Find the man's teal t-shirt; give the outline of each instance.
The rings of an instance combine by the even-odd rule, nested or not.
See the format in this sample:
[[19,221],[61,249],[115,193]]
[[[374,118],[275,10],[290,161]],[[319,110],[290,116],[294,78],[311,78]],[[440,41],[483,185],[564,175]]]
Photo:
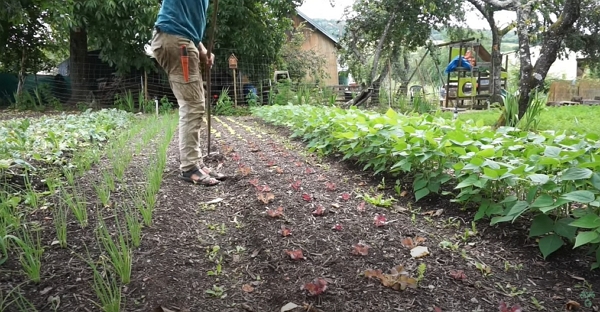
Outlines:
[[175,35],[178,35],[193,41],[197,47],[203,38],[206,26],[206,19],[208,7],[208,0],[163,0],[155,25],[162,32]]

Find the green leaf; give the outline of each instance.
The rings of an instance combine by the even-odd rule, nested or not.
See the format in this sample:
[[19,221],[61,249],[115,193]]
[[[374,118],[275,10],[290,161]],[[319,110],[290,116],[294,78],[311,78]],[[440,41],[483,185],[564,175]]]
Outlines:
[[582,228],[591,229],[600,228],[600,216],[590,213],[570,223],[570,226]]
[[499,174],[498,171],[487,167],[483,167],[484,175],[491,179],[495,179],[499,178]]
[[524,211],[529,208],[529,203],[528,203],[525,201],[518,201],[509,211],[507,214],[507,216],[514,216],[520,214]]
[[554,200],[550,195],[546,194],[542,194],[537,198],[536,199],[531,205],[532,208],[537,208],[550,206],[554,204]]
[[551,254],[559,249],[563,246],[564,242],[561,237],[555,234],[551,234],[540,239],[539,244],[539,248],[542,254],[544,259],[545,259]]
[[596,231],[585,231],[583,232],[579,232],[576,238],[576,240],[573,249],[592,242],[598,239],[600,239],[600,234]]
[[579,191],[574,191],[569,193],[563,194],[561,197],[564,199],[580,203],[589,203],[595,200],[595,196],[592,192],[583,190],[577,190]]
[[547,146],[544,152],[544,156],[554,158],[559,158],[560,154],[560,153],[562,150],[561,148],[554,146]]
[[544,214],[538,214],[533,220],[530,228],[529,237],[541,236],[550,232],[554,229],[554,221],[548,216]]
[[418,201],[423,198],[429,194],[430,194],[430,192],[429,188],[424,188],[415,192],[415,201]]
[[570,224],[574,219],[570,217],[560,219],[555,223],[554,228],[554,232],[559,235],[568,239],[571,240],[575,238],[577,232],[577,228],[570,225]]
[[528,177],[533,183],[541,185],[546,184],[550,179],[551,178],[547,175],[543,174],[531,174],[533,175],[529,175]]
[[599,173],[594,173],[591,178],[591,184],[598,190],[600,190],[600,175],[597,174]]
[[591,177],[593,173],[594,172],[589,169],[585,168],[579,168],[573,167],[564,171],[561,177],[562,181],[571,181],[578,180],[587,179]]

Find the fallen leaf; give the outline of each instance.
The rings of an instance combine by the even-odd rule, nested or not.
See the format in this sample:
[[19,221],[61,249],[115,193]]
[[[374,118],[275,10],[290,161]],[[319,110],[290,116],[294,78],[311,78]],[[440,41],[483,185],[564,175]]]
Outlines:
[[207,205],[214,204],[218,203],[224,200],[223,198],[216,198],[212,200],[204,203],[205,204]]
[[411,249],[417,246],[421,243],[425,241],[426,239],[422,237],[418,236],[417,235],[414,239],[409,237],[405,238],[401,240],[401,244],[406,247],[410,249]]
[[301,181],[297,180],[295,181],[291,184],[291,186],[292,188],[297,191],[299,190],[301,185]]
[[326,185],[326,189],[329,191],[334,191],[336,190],[336,186],[335,183],[329,182],[327,182]]
[[420,258],[429,255],[429,252],[427,247],[421,246],[419,246],[412,249],[411,249],[410,253],[412,258]]
[[267,164],[268,167],[272,167],[276,165],[277,164],[273,161],[269,161]]
[[381,227],[386,225],[387,224],[387,220],[385,216],[386,215],[383,215],[377,214],[374,219],[375,226],[377,227]]
[[252,171],[250,167],[246,166],[240,166],[239,170],[243,177],[244,176],[248,176],[251,172]]
[[232,153],[232,160],[234,161],[238,161],[240,160],[240,156],[234,153],[233,155]]
[[368,252],[370,248],[370,246],[362,244],[363,243],[359,243],[354,245],[353,244],[353,249],[351,253],[355,255],[360,255],[364,256],[368,255]]
[[308,291],[310,295],[314,296],[317,295],[324,293],[327,288],[327,283],[325,279],[321,278],[316,278],[313,282],[304,284],[302,288],[303,289]]
[[263,203],[267,204],[271,201],[275,199],[274,194],[270,193],[266,193],[262,192],[258,194],[257,197],[258,200],[263,202]]
[[41,295],[46,295],[49,291],[53,289],[52,287],[47,287],[45,288],[41,291],[40,292]]
[[261,192],[270,192],[271,190],[271,188],[267,185],[262,185],[258,187],[257,186],[257,190]]
[[566,304],[566,310],[569,311],[575,311],[581,308],[581,304],[573,300],[569,300]]
[[337,224],[333,226],[332,229],[336,231],[341,231],[343,229],[341,224]]
[[301,162],[295,162],[295,165],[298,167],[302,166],[304,164]]
[[325,209],[320,205],[318,205],[316,209],[311,213],[315,216],[320,216],[324,215],[325,211]]
[[346,192],[345,192],[341,194],[341,198],[345,201],[348,201],[350,198],[350,194]]
[[300,307],[300,306],[294,303],[290,302],[283,306],[280,310],[280,312],[288,312],[295,309]]
[[424,215],[428,215],[434,217],[436,217],[441,216],[444,210],[445,209],[440,209],[436,210],[433,210],[422,213]]
[[442,312],[442,309],[436,306],[434,308],[434,312]]
[[249,183],[254,186],[257,187],[259,182],[259,180],[257,179],[253,179],[249,180]]
[[283,214],[283,207],[279,207],[276,209],[271,209],[267,210],[267,213],[270,217],[275,218],[281,217]]
[[365,211],[366,202],[362,201],[364,202],[361,202],[357,208],[358,211],[363,212]]
[[275,169],[277,174],[283,174],[284,172],[284,170],[279,167],[275,167],[277,168]]
[[455,279],[458,280],[463,280],[467,279],[467,277],[463,270],[451,270],[450,272],[450,276]]
[[311,174],[315,172],[314,169],[307,167],[305,171],[306,174]]
[[400,194],[401,197],[405,197],[408,193],[406,190],[404,192],[403,190]]
[[305,259],[305,257],[303,255],[303,254],[302,250],[298,249],[296,250],[285,250],[285,253],[289,255],[292,260],[298,260]]
[[244,284],[242,287],[242,290],[247,293],[253,292],[254,291],[254,287],[252,287],[252,286],[248,284]]
[[311,195],[304,193],[302,196],[302,198],[304,201],[311,202],[312,200],[312,199]]
[[404,290],[409,287],[413,288],[417,288],[417,280],[408,276],[408,272],[405,271],[402,265],[398,265],[390,270],[390,274],[383,274],[381,270],[375,270],[369,269],[364,272],[366,278],[374,278],[379,279],[383,286],[391,288],[395,290]]
[[290,229],[287,228],[283,225],[282,224],[280,234],[284,237],[290,236],[292,234]]

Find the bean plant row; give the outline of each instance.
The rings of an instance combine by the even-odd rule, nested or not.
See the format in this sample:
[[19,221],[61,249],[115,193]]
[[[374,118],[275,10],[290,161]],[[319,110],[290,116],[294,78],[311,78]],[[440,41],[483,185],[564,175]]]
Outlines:
[[293,136],[305,140],[310,151],[325,154],[342,153],[344,158],[361,164],[365,170],[412,178],[416,202],[433,193],[451,196],[452,201],[476,210],[474,220],[488,219],[492,225],[521,220],[530,223],[529,236],[539,238],[539,247],[544,259],[565,245],[575,248],[586,247],[595,257],[597,261],[591,265],[593,269],[600,267],[600,134],[571,134],[553,131],[529,132],[509,127],[493,129],[475,121],[448,120],[428,115],[402,115],[391,109],[384,114],[351,108],[347,110],[338,108],[303,105],[265,106],[253,109],[253,114],[272,124],[288,127],[293,131]]

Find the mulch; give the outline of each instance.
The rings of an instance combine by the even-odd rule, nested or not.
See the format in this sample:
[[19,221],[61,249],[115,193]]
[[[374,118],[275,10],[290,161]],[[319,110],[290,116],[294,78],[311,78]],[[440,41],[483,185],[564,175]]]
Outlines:
[[[546,260],[541,258],[535,241],[528,239],[526,225],[518,224],[491,227],[480,221],[472,233],[472,211],[466,212],[440,195],[415,203],[410,191],[410,181],[402,181],[403,197],[395,194],[395,180],[378,178],[337,157],[322,158],[307,152],[300,141],[291,140],[289,130],[269,126],[251,117],[219,117],[214,120],[213,146],[218,153],[207,158],[209,164],[232,177],[214,188],[194,185],[178,179],[177,133],[169,148],[167,168],[158,198],[153,225],[143,230],[142,245],[135,251],[131,284],[123,288],[127,311],[184,311],[277,311],[290,302],[307,308],[292,311],[439,311],[498,311],[499,303],[520,304],[527,311],[537,311],[533,298],[548,311],[564,311],[570,299],[582,305],[580,311],[598,311],[599,298],[592,299],[595,308],[585,308],[581,293],[584,279],[597,292],[600,288],[600,275],[588,269],[592,259],[566,247]],[[25,296],[41,310],[49,310],[48,298],[59,296],[61,303],[58,311],[96,311],[89,270],[70,251],[51,248],[44,262],[41,285],[28,284],[21,286]],[[416,288],[397,290],[385,286],[377,279],[364,277],[364,272],[370,269],[387,272],[401,264],[411,277],[417,278],[419,264],[426,269]],[[0,285],[14,286],[26,280],[18,273],[18,261],[10,260],[0,274]],[[390,208],[377,207],[365,202],[360,196],[365,193],[397,199]],[[303,286],[317,278],[325,279],[327,287],[321,295],[312,296]],[[72,224],[69,234],[78,241],[93,241],[93,233],[79,230]],[[412,259],[408,241],[428,248],[429,256]],[[370,246],[366,255],[354,254],[356,243]],[[293,260],[286,251],[301,250],[305,259]],[[374,220],[377,215],[385,215],[388,224],[377,227]],[[219,275],[209,275],[221,257],[222,270]],[[280,209],[282,216],[273,219],[266,211]],[[139,167],[146,163],[141,155],[133,160]],[[440,247],[441,242],[454,244],[458,249]],[[223,290],[215,297],[205,290]],[[140,171],[129,172],[131,183]],[[312,213],[321,208],[325,211],[321,216]],[[77,242],[75,252],[85,250]],[[289,230],[292,235],[282,236],[283,230]],[[46,244],[52,235],[43,236]]]

